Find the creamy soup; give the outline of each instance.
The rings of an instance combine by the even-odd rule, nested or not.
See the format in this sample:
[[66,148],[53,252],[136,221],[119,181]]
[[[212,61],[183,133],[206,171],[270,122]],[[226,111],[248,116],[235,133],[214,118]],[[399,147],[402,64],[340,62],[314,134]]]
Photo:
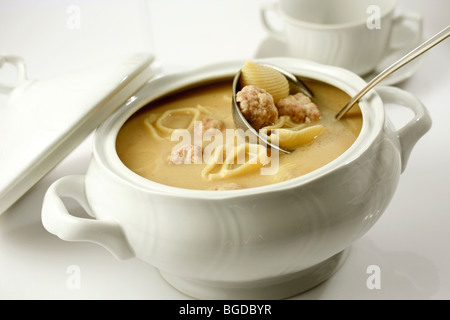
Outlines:
[[[277,154],[260,144],[249,144],[239,149],[238,138],[233,140],[234,149],[227,149],[220,146],[230,144],[226,132],[234,133],[234,125],[231,113],[232,80],[228,80],[196,87],[152,102],[144,107],[127,120],[118,133],[116,147],[119,158],[129,169],[141,176],[162,184],[189,189],[219,190],[247,188],[276,183],[303,175],[323,166],[338,157],[353,144],[360,132],[362,124],[362,116],[358,106],[354,107],[343,119],[336,121],[333,116],[351,99],[346,93],[332,86],[313,80],[304,80],[314,94],[313,102],[317,105],[321,113],[320,119],[291,129],[296,130],[321,125],[324,129],[311,141],[297,147],[289,154]],[[213,124],[214,130],[195,131],[202,120]],[[177,161],[174,155],[187,155],[189,161]],[[245,158],[237,158],[241,152]],[[270,169],[264,173],[261,169]],[[184,141],[190,137],[191,141]],[[234,164],[229,159],[235,160]]]

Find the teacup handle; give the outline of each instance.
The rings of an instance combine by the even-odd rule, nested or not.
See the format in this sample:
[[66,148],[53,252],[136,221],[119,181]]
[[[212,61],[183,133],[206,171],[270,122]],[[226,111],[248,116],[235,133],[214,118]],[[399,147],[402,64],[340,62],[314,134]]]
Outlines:
[[[394,18],[392,25],[390,45],[389,46],[389,52],[393,52],[404,49],[409,49],[414,46],[419,44],[422,40],[423,32],[423,16],[417,12],[407,11]],[[391,39],[395,29],[399,27],[404,25],[408,25],[409,22],[415,25],[415,28],[411,30],[414,32],[414,37],[413,37],[407,41],[402,41],[398,44]]]
[[43,202],[42,213],[42,222],[45,228],[51,233],[56,235],[63,240],[72,241],[88,241],[96,243],[106,248],[118,259],[128,259],[134,257],[134,252],[131,248],[121,227],[115,220],[102,220],[77,217],[70,214],[62,201],[61,197],[69,197],[74,199],[91,215],[89,205],[85,195],[84,180],[84,175],[72,175],[61,178],[53,183],[46,192]]
[[400,129],[395,132],[400,142],[401,152],[401,173],[405,170],[409,157],[413,148],[417,142],[431,127],[432,121],[428,111],[419,99],[410,93],[396,87],[385,86],[381,86],[375,90],[380,96],[384,103],[391,103],[403,106],[412,110],[414,114],[412,119]]
[[272,37],[279,40],[284,41],[284,37],[283,30],[278,30],[271,25],[268,18],[268,13],[271,12],[277,13],[277,3],[266,3],[261,6],[260,11],[260,15],[262,23],[266,30],[270,35]]

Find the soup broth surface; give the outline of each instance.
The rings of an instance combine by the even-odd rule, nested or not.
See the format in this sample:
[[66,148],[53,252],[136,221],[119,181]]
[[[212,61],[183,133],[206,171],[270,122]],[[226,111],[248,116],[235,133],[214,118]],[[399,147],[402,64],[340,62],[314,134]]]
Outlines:
[[[180,128],[190,133],[193,139],[194,120],[211,119],[221,120],[227,129],[235,129],[231,113],[232,80],[228,80],[215,83],[202,85],[151,102],[128,119],[119,131],[116,142],[116,147],[119,158],[130,170],[143,177],[165,185],[191,189],[215,190],[247,188],[276,183],[300,176],[319,168],[337,158],[354,143],[360,132],[362,125],[362,118],[359,106],[355,106],[345,117],[338,121],[333,116],[350,100],[349,96],[341,90],[327,84],[313,80],[303,80],[314,94],[313,101],[321,111],[321,119],[315,122],[306,123],[305,127],[319,124],[324,126],[323,131],[312,141],[298,147],[288,155],[280,152],[276,166],[274,162],[260,166],[255,163],[254,168],[241,173],[217,178],[225,164],[218,163],[208,170],[210,175],[205,176],[206,160],[199,163],[171,164],[168,159],[172,151],[182,140],[180,135],[174,142],[174,130]],[[214,157],[214,149],[208,145],[216,141],[214,136],[208,141],[203,137],[202,148]],[[273,164],[274,174],[262,174],[261,168],[269,166]],[[243,164],[235,163],[227,166],[231,170],[237,169]],[[212,175],[216,178],[209,179]]]

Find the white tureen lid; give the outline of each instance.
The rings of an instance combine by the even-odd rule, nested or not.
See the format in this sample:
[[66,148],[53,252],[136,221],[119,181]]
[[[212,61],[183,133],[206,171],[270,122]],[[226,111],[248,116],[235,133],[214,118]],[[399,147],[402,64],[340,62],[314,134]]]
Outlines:
[[44,80],[26,80],[24,61],[19,56],[0,56],[0,66],[8,62],[17,68],[18,80],[14,86],[0,85],[0,93],[10,94],[8,102],[0,111],[0,215],[4,212],[91,133],[102,122],[150,79],[154,75],[150,65],[153,60],[153,55],[142,53],[129,55],[91,67]]

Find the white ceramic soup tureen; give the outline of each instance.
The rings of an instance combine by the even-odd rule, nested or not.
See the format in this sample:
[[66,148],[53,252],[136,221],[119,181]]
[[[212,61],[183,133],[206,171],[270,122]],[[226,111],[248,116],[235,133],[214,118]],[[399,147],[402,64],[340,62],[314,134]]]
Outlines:
[[[90,241],[102,245],[119,259],[139,258],[157,268],[168,282],[181,291],[193,297],[211,299],[278,299],[295,295],[313,287],[330,277],[341,265],[351,244],[369,230],[382,214],[392,198],[413,146],[432,125],[427,111],[420,101],[411,94],[394,87],[380,87],[365,96],[360,102],[363,119],[363,128],[355,143],[342,155],[330,163],[306,175],[276,184],[242,190],[212,191],[189,190],[167,186],[145,179],[132,172],[120,161],[115,148],[116,137],[120,128],[129,117],[149,102],[162,96],[202,83],[233,77],[244,63],[240,61],[213,65],[187,72],[160,77],[149,82],[98,127],[94,139],[92,158],[86,175],[66,176],[53,183],[47,192],[43,202],[42,221],[47,230],[65,240],[74,241]],[[366,84],[361,78],[350,71],[291,58],[272,58],[264,61],[284,68],[300,76],[323,81],[339,88],[352,96]],[[398,131],[385,116],[384,103],[397,103],[414,111],[414,117]],[[73,216],[65,209],[62,197],[74,197],[94,219],[86,219]]]

